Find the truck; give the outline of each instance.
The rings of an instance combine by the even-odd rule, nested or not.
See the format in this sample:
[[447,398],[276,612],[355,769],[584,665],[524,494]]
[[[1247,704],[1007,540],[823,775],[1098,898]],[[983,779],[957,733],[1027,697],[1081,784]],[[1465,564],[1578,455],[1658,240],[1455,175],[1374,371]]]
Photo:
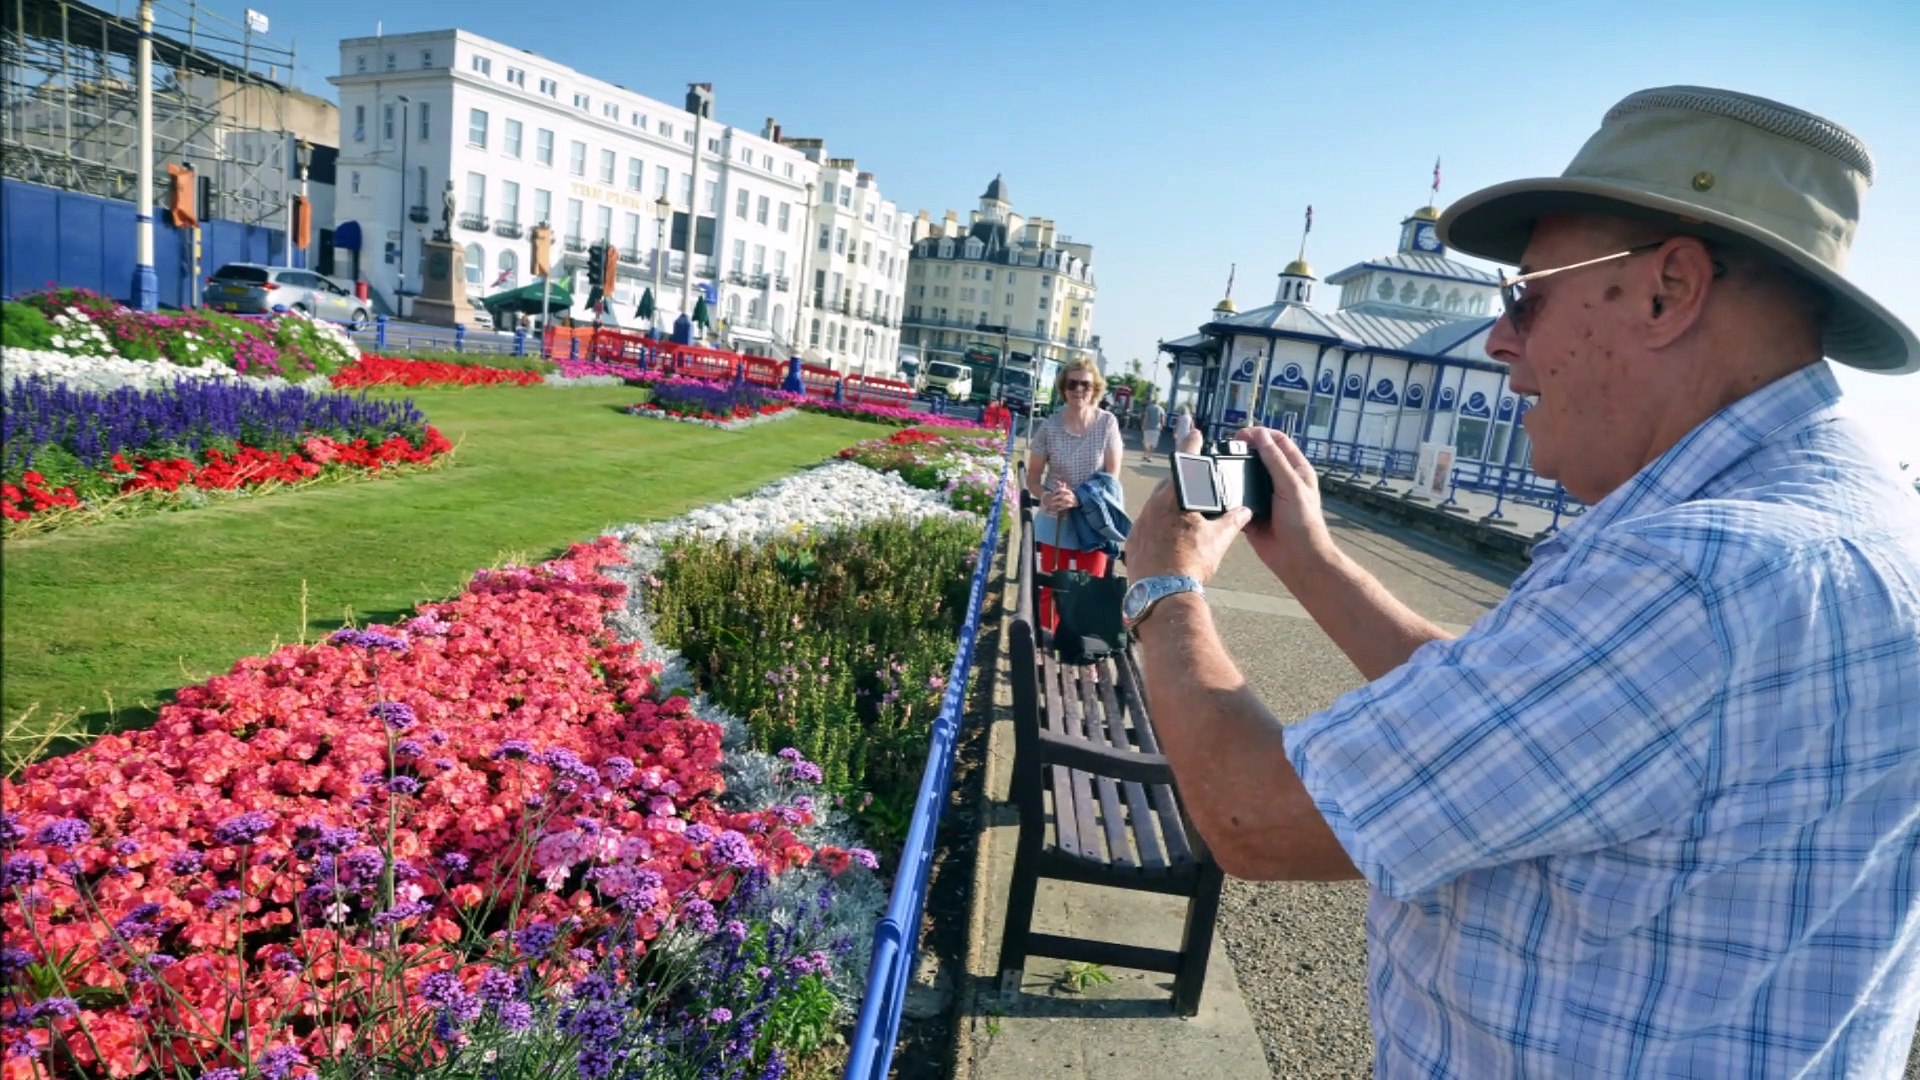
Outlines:
[[1057,361],[1050,359],[1037,359],[1030,354],[1010,351],[994,395],[1015,411],[1038,416],[1046,415],[1052,406],[1055,384],[1060,366]]

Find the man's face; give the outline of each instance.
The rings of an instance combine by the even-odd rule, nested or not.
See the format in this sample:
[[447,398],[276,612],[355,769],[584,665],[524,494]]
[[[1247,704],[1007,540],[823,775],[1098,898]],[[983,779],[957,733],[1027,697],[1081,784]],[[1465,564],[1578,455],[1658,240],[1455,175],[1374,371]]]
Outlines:
[[[1539,475],[1560,481],[1573,495],[1592,503],[1637,472],[1648,419],[1641,368],[1645,361],[1629,348],[1626,330],[1636,298],[1626,283],[1639,259],[1627,259],[1555,275],[1527,284],[1523,333],[1509,317],[1500,318],[1486,344],[1489,355],[1508,364],[1513,392],[1536,399],[1522,422],[1533,445],[1533,467]],[[1546,218],[1535,227],[1520,270],[1526,272],[1565,266],[1612,253],[1623,248],[1618,238],[1584,219]]]

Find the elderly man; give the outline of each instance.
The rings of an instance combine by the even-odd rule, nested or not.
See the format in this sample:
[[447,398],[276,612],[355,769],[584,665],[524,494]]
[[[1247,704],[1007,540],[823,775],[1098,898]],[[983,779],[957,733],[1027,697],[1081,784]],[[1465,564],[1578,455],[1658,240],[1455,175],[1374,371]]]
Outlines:
[[[1451,246],[1520,267],[1486,347],[1537,405],[1525,415],[1537,470],[1594,505],[1573,525],[1543,543],[1505,601],[1456,639],[1403,605],[1335,546],[1322,516],[1314,470],[1284,434],[1249,430],[1276,489],[1270,521],[1179,514],[1165,485],[1151,499],[1126,545],[1132,584],[1125,610],[1144,662],[1150,707],[1193,819],[1226,870],[1244,878],[1368,881],[1371,1003],[1380,1076],[1899,1076],[1920,1021],[1920,502],[1838,408],[1839,388],[1822,358],[1891,373],[1920,369],[1920,341],[1841,273],[1872,166],[1863,143],[1835,123],[1761,98],[1698,87],[1672,87],[1635,93],[1617,104],[1561,177],[1506,183],[1462,198],[1440,221]],[[1370,681],[1325,711],[1284,729],[1247,687],[1221,644],[1199,588],[1239,532]]]

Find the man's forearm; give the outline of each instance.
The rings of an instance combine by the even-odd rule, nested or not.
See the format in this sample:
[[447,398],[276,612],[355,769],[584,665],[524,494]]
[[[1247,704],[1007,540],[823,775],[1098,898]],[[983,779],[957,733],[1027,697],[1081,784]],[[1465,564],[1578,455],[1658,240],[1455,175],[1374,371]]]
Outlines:
[[1281,725],[1245,683],[1219,638],[1203,599],[1189,594],[1164,599],[1140,626],[1137,653],[1141,658],[1149,713],[1162,750],[1172,766],[1186,810],[1222,868],[1237,877],[1260,880],[1342,880],[1359,876],[1323,819],[1286,758]]
[[1380,678],[1405,662],[1420,646],[1435,640],[1449,639],[1454,636],[1401,602],[1379,581],[1328,538],[1280,571],[1281,581],[1368,681]]

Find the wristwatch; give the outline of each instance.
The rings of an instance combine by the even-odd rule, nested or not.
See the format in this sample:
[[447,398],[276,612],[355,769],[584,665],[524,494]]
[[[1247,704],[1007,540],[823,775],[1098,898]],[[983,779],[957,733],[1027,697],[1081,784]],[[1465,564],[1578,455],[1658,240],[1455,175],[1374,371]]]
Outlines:
[[1155,605],[1167,597],[1182,593],[1205,594],[1204,586],[1196,579],[1186,575],[1157,575],[1134,580],[1124,594],[1121,609],[1123,626],[1131,633],[1145,619]]

